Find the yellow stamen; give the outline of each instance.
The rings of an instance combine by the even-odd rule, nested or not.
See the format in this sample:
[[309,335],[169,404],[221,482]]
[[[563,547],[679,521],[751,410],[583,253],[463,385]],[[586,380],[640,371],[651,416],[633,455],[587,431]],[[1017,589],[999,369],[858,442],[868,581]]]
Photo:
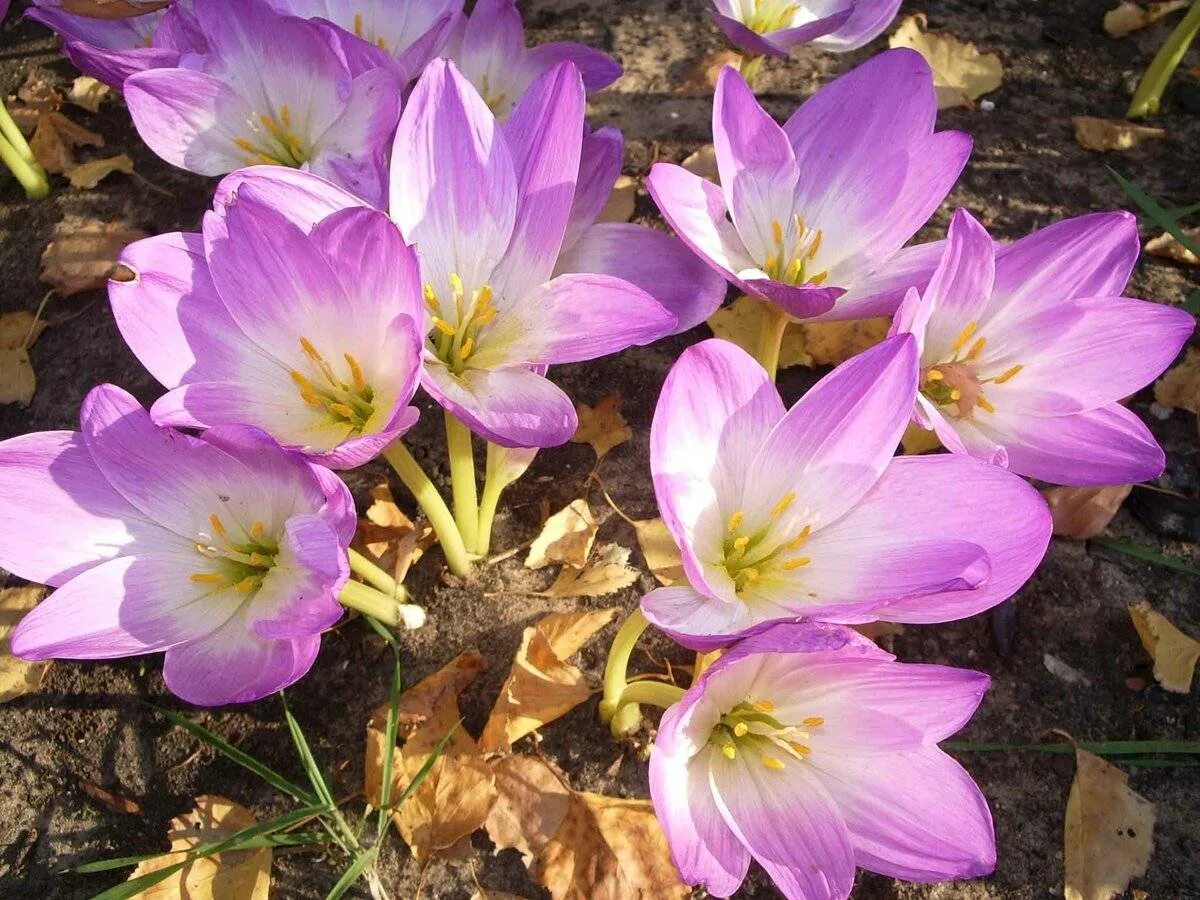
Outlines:
[[210,515],[210,524],[215,534],[223,539],[227,537],[227,532],[225,527],[218,515],[214,513]]
[[197,583],[214,584],[221,584],[225,582],[225,577],[216,573],[195,573],[190,576],[190,580]]
[[1015,365],[997,377],[992,380],[996,384],[1002,384],[1008,381],[1017,375],[1024,368],[1023,365]]
[[944,373],[937,369],[932,369],[927,372],[926,377],[928,381],[940,381],[944,379]]
[[797,742],[788,741],[788,746],[801,756],[807,756],[811,754],[811,749],[805,745]]
[[300,394],[303,401],[310,405],[319,407],[323,405],[321,400],[317,395],[308,379],[296,370],[292,370],[289,374],[292,379],[300,389]]
[[251,142],[243,138],[237,138],[234,142],[237,147],[247,153],[255,155],[258,155],[260,152]]
[[287,104],[283,104],[280,108],[280,119],[284,127],[287,128],[291,126],[291,114],[289,106]]
[[260,582],[257,578],[250,576],[237,583],[234,588],[237,592],[248,593],[256,589],[260,586]]
[[750,539],[748,536],[742,536],[733,541],[733,545],[734,549],[740,552],[745,550],[749,543]]
[[979,337],[974,343],[968,353],[967,357],[970,361],[976,359],[980,354],[987,343],[987,339],[983,337]]
[[818,727],[824,724],[824,718],[819,716],[810,716],[801,721],[806,727]]
[[962,395],[960,389],[953,389],[950,394],[951,401],[958,401]]
[[743,737],[750,732],[748,726],[745,722],[737,722],[734,727],[734,734],[738,737]]
[[990,413],[995,413],[995,407],[986,397],[981,394],[979,394],[976,399],[976,404],[987,412]]
[[814,259],[818,252],[823,240],[823,231],[819,230],[815,234],[813,241],[806,255],[807,259],[810,260]]
[[252,565],[260,567],[266,567],[272,565],[273,560],[268,556],[254,552],[250,553],[250,561]]
[[773,508],[771,512],[771,517],[776,518],[788,509],[794,502],[796,498],[795,492],[790,492],[781,498]]
[[468,337],[460,349],[458,354],[460,358],[465,361],[470,355],[474,347],[474,337]]
[[803,272],[804,264],[803,259],[794,259],[789,266],[786,279],[790,282],[797,282]]
[[752,583],[758,581],[760,577],[760,574],[758,570],[754,568],[745,568],[744,573],[747,581]]
[[729,519],[727,527],[730,534],[736,533],[740,528],[744,520],[744,512],[740,511],[735,511]]
[[352,419],[355,414],[353,408],[346,404],[340,403],[333,403],[328,406],[330,410],[337,413],[347,419]]
[[824,283],[828,277],[828,271],[823,271],[808,279],[808,283],[814,285],[818,286]]
[[977,322],[971,320],[964,328],[956,338],[952,346],[953,351],[957,352],[964,347],[974,334],[978,326]]
[[777,245],[782,246],[784,239],[783,229],[781,223],[777,220],[772,220],[772,232],[774,243]]
[[448,336],[453,336],[456,332],[453,326],[440,317],[434,317],[432,323],[435,328],[440,332]]
[[449,280],[453,293],[457,296],[463,296],[465,292],[464,286],[460,276],[457,273],[453,272],[449,276]]
[[786,561],[782,566],[783,570],[791,571],[810,564],[813,560],[808,557],[800,557]]
[[723,755],[728,759],[733,761],[736,757],[736,748],[731,744],[726,744],[721,749]]
[[344,357],[350,369],[354,385],[360,391],[364,391],[368,386],[361,367],[359,363],[355,357],[347,352]]
[[787,549],[799,549],[804,545],[810,536],[812,531],[811,525],[806,525],[794,540],[787,545]]
[[761,760],[762,764],[769,769],[775,771],[783,770],[785,766],[783,762],[776,758],[768,755],[764,755]]
[[255,521],[252,525],[249,533],[251,538],[256,541],[260,541],[265,532],[265,527],[261,521]]
[[763,699],[765,700],[757,700],[752,702],[751,705],[760,712],[771,713],[775,710],[775,706],[771,701]]
[[363,30],[363,17],[361,13],[356,13],[354,17],[353,27],[354,33],[357,37],[362,38],[364,33]]
[[437,312],[439,308],[436,292],[431,283],[425,283],[423,290],[423,294],[426,304],[432,311]]

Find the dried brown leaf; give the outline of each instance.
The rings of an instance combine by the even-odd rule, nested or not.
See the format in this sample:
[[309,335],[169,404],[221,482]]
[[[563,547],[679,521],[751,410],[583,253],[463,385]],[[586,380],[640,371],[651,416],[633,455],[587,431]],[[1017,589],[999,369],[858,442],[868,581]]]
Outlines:
[[725,49],[704,56],[693,63],[678,84],[678,93],[686,95],[698,95],[711,94],[714,90],[721,71],[726,65],[738,70],[742,57],[737,51]]
[[[1194,266],[1200,263],[1200,258],[1171,234],[1165,232],[1147,241],[1145,248],[1146,252],[1155,256]],[[1194,243],[1200,244],[1200,227],[1188,229],[1183,229],[1183,233]]]
[[1120,38],[1151,25],[1170,13],[1188,6],[1190,0],[1165,0],[1161,2],[1152,3],[1145,9],[1137,3],[1124,0],[1117,7],[1105,13],[1103,21],[1104,30],[1112,37]]
[[354,548],[393,575],[397,582],[403,582],[409,570],[436,539],[428,526],[418,527],[396,504],[388,484],[383,482],[370,489],[372,501],[365,518],[360,518],[353,544]]
[[607,595],[632,585],[639,576],[638,570],[628,566],[630,550],[615,544],[607,544],[600,547],[582,570],[578,570],[564,566],[555,582],[541,596],[557,598],[596,597]]
[[26,110],[41,113],[59,109],[63,102],[63,97],[47,77],[46,72],[39,67],[34,67],[29,72],[25,81],[17,92],[17,97],[24,105]]
[[620,175],[615,182],[610,195],[597,220],[601,222],[627,222],[634,216],[638,186],[637,180],[631,176]]
[[1142,601],[1129,606],[1129,613],[1143,645],[1154,661],[1154,676],[1166,690],[1185,694],[1190,692],[1195,668],[1200,657],[1200,642],[1182,632],[1164,616],[1153,609],[1148,602]]
[[908,455],[916,455],[939,449],[943,446],[935,431],[922,428],[914,423],[909,423],[901,439],[901,443],[904,453]]
[[592,692],[582,672],[566,661],[616,616],[617,609],[611,608],[598,611],[552,614],[525,631],[508,677],[501,690],[478,743],[482,753],[509,752],[516,741],[560,717],[588,699]]
[[65,11],[77,15],[94,18],[129,18],[165,8],[169,5],[169,0],[60,0],[59,6]]
[[1082,488],[1068,487],[1052,487],[1044,489],[1042,493],[1052,513],[1054,534],[1078,540],[1088,540],[1104,531],[1132,490],[1132,485],[1115,485],[1110,486]]
[[1145,874],[1153,848],[1154,806],[1128,787],[1126,774],[1097,756],[1077,747],[1076,752],[1077,767],[1066,808],[1064,839],[1065,874],[1064,895],[1067,900],[1109,900],[1124,891],[1131,879]]
[[674,539],[661,518],[633,522],[641,551],[652,574],[664,587],[686,579],[680,551]]
[[[709,318],[707,323],[715,335],[736,344],[752,354],[757,352],[766,307],[762,301],[750,296],[743,296],[736,299],[733,303],[718,310]],[[804,336],[797,323],[792,323],[786,328],[780,352],[779,369],[800,365],[813,365],[813,360],[805,348]]]
[[98,112],[101,105],[112,93],[109,86],[90,76],[82,75],[75,78],[66,98],[71,103],[93,113]]
[[1194,413],[1200,413],[1200,350],[1188,347],[1184,360],[1173,368],[1154,385],[1154,397],[1157,404],[1168,409],[1181,408]]
[[883,341],[887,336],[890,325],[889,318],[872,318],[860,320],[810,323],[797,323],[788,329],[795,328],[801,337],[805,351],[811,359],[813,365],[837,365],[855,355]]
[[917,51],[927,60],[933,72],[939,110],[959,106],[971,108],[979,97],[998,88],[1002,83],[1003,67],[999,56],[993,53],[982,54],[974,44],[964,42],[949,34],[926,32],[927,20],[925,14],[916,14],[906,18],[889,40],[889,47],[907,47]]
[[577,499],[547,519],[540,534],[534,540],[525,561],[525,567],[532,569],[538,569],[557,564],[579,569],[584,568],[599,528],[585,499]]
[[49,664],[29,662],[12,656],[10,642],[11,632],[23,616],[33,609],[45,594],[47,590],[39,585],[0,589],[0,704],[40,689]]
[[135,801],[110,791],[87,779],[81,779],[80,788],[90,797],[109,811],[117,814],[138,815],[142,814],[142,807]]
[[1078,144],[1085,149],[1102,152],[1127,150],[1135,148],[1149,140],[1165,138],[1166,133],[1164,129],[1136,124],[1124,120],[1110,119],[1088,116],[1073,116],[1072,120],[1075,138]]
[[53,238],[44,250],[41,259],[42,268],[40,279],[53,287],[63,297],[104,286],[107,280],[117,267],[116,260],[126,245],[147,236],[144,232],[121,222],[103,222],[69,215],[56,226]]
[[36,377],[28,351],[46,327],[45,321],[26,311],[0,314],[0,405],[16,402],[24,406],[30,403],[36,390]]
[[126,174],[133,174],[134,166],[132,159],[126,154],[120,154],[116,156],[92,160],[75,166],[66,172],[68,179],[73,187],[88,190],[95,188],[102,180],[115,172],[120,172]]
[[850,627],[869,639],[877,642],[884,638],[902,635],[906,630],[904,624],[882,621],[878,621]]
[[[272,852],[270,846],[248,850],[232,851],[194,859],[173,875],[134,896],[143,900],[265,900],[269,895]],[[239,831],[258,823],[250,811],[228,799],[212,795],[204,795],[196,798],[196,809],[172,820],[168,834],[172,852],[141,862],[130,876],[130,880],[182,862],[185,852],[204,844],[215,843],[229,838]]]
[[594,408],[578,401],[575,405],[579,422],[577,430],[571,439],[572,443],[591,445],[599,458],[603,458],[612,449],[630,440],[632,436],[632,431],[620,412],[622,400],[619,394],[614,391],[605,396]]
[[719,183],[719,172],[716,160],[715,149],[713,145],[709,144],[701,147],[682,161],[681,166],[689,172],[714,183]]
[[58,111],[49,111],[41,115],[29,144],[35,158],[46,172],[56,174],[68,173],[78,165],[74,153],[75,148],[81,146],[103,147],[104,137],[74,122]]

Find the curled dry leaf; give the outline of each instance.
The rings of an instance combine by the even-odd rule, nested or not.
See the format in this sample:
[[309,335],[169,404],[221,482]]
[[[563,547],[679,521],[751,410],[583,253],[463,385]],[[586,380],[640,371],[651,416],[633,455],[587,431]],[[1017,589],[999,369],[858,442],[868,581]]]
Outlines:
[[526,630],[508,676],[478,742],[483,753],[509,752],[516,741],[560,717],[588,699],[592,692],[582,672],[566,661],[615,617],[617,609],[611,608],[605,610],[550,615]]
[[101,104],[111,96],[111,88],[107,85],[90,76],[82,75],[74,79],[66,98],[69,102],[93,113],[98,112]]
[[1078,144],[1085,149],[1102,152],[1113,151],[1122,151],[1136,148],[1147,141],[1160,139],[1166,136],[1165,129],[1135,124],[1124,120],[1110,119],[1088,116],[1073,116],[1072,120],[1075,138]]
[[104,147],[104,140],[102,136],[77,124],[58,111],[46,111],[39,116],[34,134],[29,143],[30,149],[37,161],[47,173],[60,174],[69,172],[78,165],[74,153],[75,149],[80,146]]
[[901,443],[904,453],[908,455],[916,455],[940,449],[942,445],[940,440],[934,431],[922,428],[914,423],[909,423],[901,439]]
[[974,44],[964,42],[949,34],[927,32],[927,17],[923,14],[915,14],[906,18],[889,40],[889,47],[907,47],[915,50],[925,58],[933,71],[939,110],[960,106],[972,108],[976,99],[1000,86],[1002,82],[1003,67],[999,56],[993,53],[982,54]]
[[1168,409],[1181,408],[1196,414],[1200,412],[1200,350],[1188,347],[1184,360],[1173,368],[1154,385],[1154,397],[1157,404]]
[[[731,304],[718,309],[706,322],[716,336],[735,343],[750,353],[756,353],[766,307],[762,301],[750,296],[740,296]],[[780,353],[779,368],[783,369],[799,365],[812,365],[812,358],[806,350],[802,334],[797,323],[790,323],[785,331]]]
[[108,790],[89,780],[83,778],[80,782],[80,788],[90,797],[102,806],[112,812],[117,814],[138,815],[142,814],[142,807],[136,801]]
[[694,62],[679,83],[677,89],[678,93],[685,95],[701,95],[710,94],[714,91],[718,77],[725,66],[730,66],[738,70],[742,59],[741,54],[735,50],[727,49],[708,54]]
[[524,565],[532,570],[558,564],[578,569],[584,568],[599,528],[585,499],[576,499],[567,506],[547,519],[542,530],[532,543]]
[[[269,846],[249,850],[231,851],[194,859],[178,872],[134,896],[143,900],[265,900],[269,894],[272,851]],[[171,821],[168,837],[171,843],[171,852],[139,863],[129,880],[172,866],[183,860],[185,852],[202,845],[220,842],[258,823],[250,811],[228,799],[212,795],[197,797],[195,810]]]
[[105,222],[68,215],[55,228],[53,238],[42,253],[40,280],[50,285],[63,297],[104,286],[117,269],[117,257],[127,244],[145,237],[146,233],[121,222]]
[[365,517],[360,519],[353,543],[354,548],[393,575],[397,582],[403,582],[411,566],[417,562],[436,538],[428,526],[419,527],[397,506],[387,482],[383,482],[370,489],[372,500]]
[[661,518],[631,522],[636,532],[639,544],[648,567],[656,579],[664,586],[669,586],[686,578],[679,548],[664,522]]
[[126,174],[134,174],[134,164],[131,158],[126,154],[120,154],[116,156],[92,160],[75,166],[66,172],[68,179],[73,187],[87,190],[95,188],[99,183],[109,175],[118,172]]
[[638,185],[637,179],[626,175],[622,175],[617,178],[608,200],[598,216],[598,222],[627,222],[632,219],[635,211]]
[[1188,6],[1191,0],[1166,0],[1150,4],[1146,9],[1131,0],[1124,0],[1117,7],[1105,13],[1103,20],[1104,30],[1112,37],[1120,38],[1151,25],[1170,13]]
[[[394,750],[392,797],[398,798],[448,733],[452,735],[420,786],[392,813],[392,822],[422,865],[436,852],[450,848],[481,826],[495,799],[494,777],[469,735],[458,727],[461,717],[457,698],[484,667],[483,656],[473,651],[461,655],[405,693],[400,701],[398,737],[404,742]],[[387,704],[377,709],[367,726],[364,790],[369,803],[377,806],[381,801],[382,771],[386,742]]]
[[1078,540],[1088,540],[1104,531],[1131,492],[1133,485],[1116,485],[1112,486],[1081,488],[1056,486],[1044,489],[1042,493],[1052,513],[1054,534]]
[[1200,658],[1200,643],[1180,630],[1145,600],[1129,606],[1129,613],[1143,645],[1154,661],[1153,675],[1166,690],[1179,693],[1189,693],[1197,662]]
[[60,0],[58,5],[66,11],[73,14],[95,18],[127,18],[144,14],[169,6],[169,0]]
[[681,166],[693,174],[715,183],[719,183],[719,172],[716,160],[715,147],[710,144],[701,147],[682,161]]
[[883,639],[901,635],[905,633],[905,628],[904,624],[880,621],[850,626],[856,631],[871,640],[878,642]]
[[11,652],[10,637],[12,630],[24,615],[34,608],[47,591],[40,586],[25,586],[0,589],[0,703],[6,702],[39,689],[50,664],[42,662],[33,663],[14,657]]
[[594,408],[577,401],[575,405],[579,421],[577,430],[570,440],[575,444],[591,444],[598,458],[603,458],[610,450],[630,440],[632,436],[632,431],[620,412],[622,400],[619,394],[614,391],[605,396]]
[[36,378],[28,351],[46,327],[45,321],[26,311],[17,311],[0,315],[0,405],[16,402],[26,407],[31,401],[36,389]]
[[555,582],[541,596],[556,598],[595,597],[607,595],[632,585],[638,578],[640,573],[628,565],[630,550],[615,544],[606,544],[600,547],[582,570],[564,567]]
[[1110,900],[1125,890],[1130,880],[1145,874],[1153,848],[1154,805],[1129,788],[1127,774],[1084,749],[1076,748],[1077,766],[1066,809],[1064,839],[1065,874],[1064,895],[1067,900]]
[[[1194,266],[1200,264],[1200,257],[1192,250],[1183,244],[1173,235],[1164,232],[1148,241],[1145,246],[1146,252],[1155,256]],[[1183,232],[1193,244],[1200,245],[1200,227],[1184,229]]]
[[888,318],[880,317],[860,320],[810,323],[797,323],[793,326],[802,334],[804,346],[814,365],[837,365],[886,339],[891,324]]
[[547,889],[554,900],[625,900],[630,897],[669,900],[690,896],[690,890],[679,881],[663,832],[648,801],[623,799],[569,789],[545,762],[531,757],[513,756],[499,758],[494,764],[498,799],[485,824],[490,836],[499,848],[518,848],[535,879]]

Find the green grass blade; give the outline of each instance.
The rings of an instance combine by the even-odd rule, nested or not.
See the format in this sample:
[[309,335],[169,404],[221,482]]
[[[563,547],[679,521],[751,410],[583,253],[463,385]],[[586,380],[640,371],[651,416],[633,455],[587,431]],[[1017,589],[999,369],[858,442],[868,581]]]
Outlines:
[[398,647],[393,642],[394,666],[391,680],[382,769],[381,794],[377,825],[377,832],[380,837],[386,833],[388,820],[392,807],[394,753],[397,737],[400,701],[403,690],[403,678],[401,660]]
[[1183,561],[1172,558],[1145,547],[1102,536],[1097,536],[1090,539],[1092,542],[1140,560],[1195,576],[1200,576],[1200,569]]
[[303,766],[316,793],[318,799],[332,808],[336,806],[330,787],[317,763],[301,727],[291,711],[284,693],[280,691],[280,697],[282,701],[285,719]]
[[[316,845],[328,842],[328,834],[318,831],[308,831],[279,835],[270,835],[246,841],[237,848],[240,850],[267,847],[286,847]],[[116,858],[88,863],[62,871],[80,874],[93,874],[136,865],[144,861],[166,855],[162,852]]]
[[1192,293],[1184,302],[1183,307],[1186,311],[1196,316],[1200,316],[1200,289]]
[[946,750],[964,752],[1004,752],[1008,751],[1073,754],[1076,746],[1093,753],[1104,756],[1120,756],[1162,754],[1191,754],[1200,755],[1200,741],[1146,740],[1142,741],[1118,741],[1096,742],[1081,741],[1076,745],[1069,743],[1018,744],[1007,743],[947,741],[939,745]]
[[394,802],[397,807],[404,802],[418,789],[442,754],[446,746],[461,725],[461,719],[447,733],[428,756],[414,777],[406,787],[399,798]]
[[361,853],[357,855],[350,866],[343,874],[328,894],[326,900],[339,900],[358,880],[366,869],[374,860],[377,853],[372,849]]
[[1122,189],[1139,208],[1157,225],[1170,234],[1184,246],[1196,255],[1200,255],[1200,247],[1185,234],[1178,220],[1157,202],[1109,166],[1108,171]]

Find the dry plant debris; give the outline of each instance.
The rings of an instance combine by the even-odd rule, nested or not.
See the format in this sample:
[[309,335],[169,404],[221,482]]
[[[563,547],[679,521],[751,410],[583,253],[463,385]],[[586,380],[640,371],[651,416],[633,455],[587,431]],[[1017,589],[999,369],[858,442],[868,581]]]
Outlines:
[[632,219],[635,211],[638,182],[633,176],[622,175],[617,178],[610,195],[597,220],[601,222],[627,222]]
[[24,615],[34,608],[47,592],[45,588],[37,585],[0,589],[0,704],[39,690],[50,663],[29,662],[13,656],[11,652],[10,637],[12,630]]
[[890,48],[907,47],[917,51],[927,60],[933,72],[939,110],[960,106],[971,108],[979,97],[1000,87],[1003,76],[1003,67],[999,56],[993,53],[981,53],[976,46],[945,33],[926,31],[928,23],[925,15],[919,13],[906,18],[889,39]]
[[1154,397],[1157,404],[1167,409],[1181,408],[1195,414],[1200,412],[1200,350],[1188,347],[1184,360],[1169,371],[1154,385]]
[[640,548],[650,571],[662,586],[667,586],[686,579],[684,570],[680,550],[661,517],[647,520],[631,521],[636,533]]
[[63,297],[104,286],[109,278],[118,272],[117,258],[126,245],[147,236],[145,232],[121,222],[106,222],[69,215],[55,226],[54,235],[42,254],[40,280],[50,285]]
[[1188,7],[1190,0],[1168,0],[1152,3],[1146,8],[1130,0],[1124,0],[1117,7],[1105,13],[1103,20],[1103,29],[1112,37],[1119,38],[1148,27],[1173,12]]
[[583,570],[564,566],[557,579],[541,596],[556,598],[591,597],[605,596],[632,585],[640,575],[638,570],[628,565],[630,550],[609,542],[596,548]]
[[632,439],[632,430],[620,412],[622,397],[615,391],[607,395],[593,407],[581,402],[575,404],[579,422],[577,430],[570,440],[573,444],[591,444],[599,460],[610,451]]
[[399,583],[403,581],[410,567],[418,561],[435,539],[431,528],[417,526],[396,504],[388,484],[384,481],[369,491],[372,501],[364,517],[360,518],[353,544],[354,548],[392,575]]
[[547,519],[541,531],[532,544],[524,564],[529,569],[538,569],[553,565],[563,565],[578,569],[584,568],[596,537],[598,526],[586,499],[577,499]]
[[[1145,251],[1151,255],[1192,266],[1200,264],[1200,257],[1182,243],[1173,235],[1164,232],[1148,241],[1145,246]],[[1200,244],[1200,227],[1183,229],[1183,233],[1194,243]]]
[[48,323],[28,311],[18,311],[0,314],[0,404],[18,403],[25,407],[31,402],[36,390],[36,376],[28,352]]
[[1116,514],[1132,490],[1133,485],[1116,485],[1112,486],[1078,488],[1060,486],[1048,488],[1042,491],[1052,514],[1054,534],[1078,540],[1087,540],[1103,532]]
[[1168,691],[1185,694],[1190,692],[1195,668],[1200,657],[1200,642],[1184,633],[1160,613],[1154,610],[1148,602],[1142,601],[1129,606],[1129,613],[1143,645],[1153,660],[1154,665],[1153,672],[1160,685]]
[[1147,141],[1160,139],[1166,136],[1166,131],[1161,128],[1141,125],[1118,119],[1111,119],[1089,116],[1073,116],[1072,121],[1076,141],[1084,149],[1101,152],[1130,150],[1140,146]]

